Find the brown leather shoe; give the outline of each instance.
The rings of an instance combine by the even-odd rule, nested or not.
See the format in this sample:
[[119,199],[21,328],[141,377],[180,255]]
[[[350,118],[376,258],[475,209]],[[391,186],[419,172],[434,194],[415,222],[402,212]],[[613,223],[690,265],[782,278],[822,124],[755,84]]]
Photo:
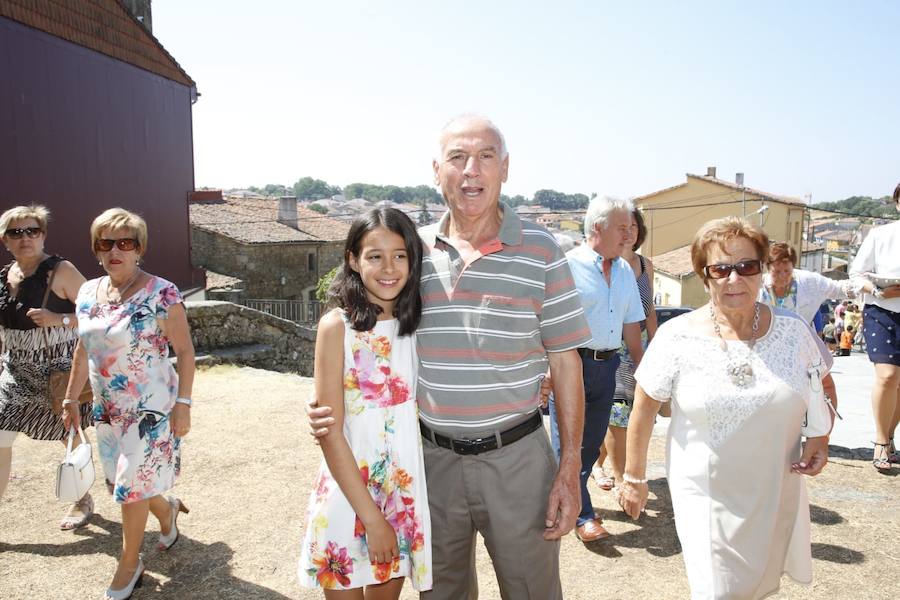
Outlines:
[[611,534],[602,526],[600,519],[594,519],[584,523],[580,526],[576,527],[575,533],[579,540],[585,543],[591,542],[610,537]]

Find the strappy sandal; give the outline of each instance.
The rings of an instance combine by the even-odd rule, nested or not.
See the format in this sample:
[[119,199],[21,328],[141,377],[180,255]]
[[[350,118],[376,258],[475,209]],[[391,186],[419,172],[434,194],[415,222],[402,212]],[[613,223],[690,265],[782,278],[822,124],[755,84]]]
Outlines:
[[606,491],[612,490],[615,486],[615,482],[614,478],[607,476],[603,468],[595,465],[592,469],[591,476],[599,488]]
[[900,463],[900,454],[897,450],[894,444],[894,438],[889,438],[889,446],[890,444],[888,461],[893,464],[896,464]]
[[76,509],[82,513],[79,515],[67,515],[62,518],[59,525],[61,530],[66,531],[77,529],[85,525],[94,512],[94,501],[90,494],[86,493],[81,499],[74,503],[69,508],[69,512]]
[[[891,471],[891,464],[889,459],[890,453],[889,451],[890,443],[882,443],[872,442],[875,447],[873,451],[873,465],[875,469],[882,473],[887,473]],[[884,449],[884,456],[880,457],[876,456],[879,447]]]

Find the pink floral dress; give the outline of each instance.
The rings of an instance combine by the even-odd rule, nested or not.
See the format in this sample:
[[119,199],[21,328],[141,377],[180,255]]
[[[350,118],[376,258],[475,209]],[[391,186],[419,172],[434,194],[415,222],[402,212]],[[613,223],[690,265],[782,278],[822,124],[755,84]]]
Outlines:
[[107,482],[112,483],[115,502],[127,503],[145,500],[172,488],[180,470],[180,440],[171,432],[169,417],[177,396],[178,377],[169,359],[168,343],[159,326],[159,320],[167,319],[169,307],[184,301],[175,285],[159,277],[151,277],[142,288],[121,304],[102,304],[97,301],[97,288],[107,283],[106,276],[86,282],[80,289],[76,302],[79,337],[88,354],[91,384],[94,394],[93,415],[100,457]]
[[392,565],[372,565],[369,560],[364,527],[330,473],[323,459],[308,504],[308,515],[298,572],[301,585],[328,589],[346,589],[381,583],[395,577],[409,577],[415,590],[430,590],[432,581],[430,519],[415,394],[417,363],[414,336],[397,336],[397,320],[378,321],[374,329],[367,332],[354,331],[345,320],[344,353],[344,423],[343,430],[371,496],[397,533],[400,556]]

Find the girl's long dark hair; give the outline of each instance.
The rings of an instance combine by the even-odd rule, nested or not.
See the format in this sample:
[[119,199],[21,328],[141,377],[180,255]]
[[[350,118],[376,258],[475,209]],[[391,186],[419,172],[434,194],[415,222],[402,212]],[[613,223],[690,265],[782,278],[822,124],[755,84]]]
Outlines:
[[381,307],[369,301],[366,289],[359,274],[350,267],[350,256],[359,258],[363,239],[366,234],[378,227],[382,227],[402,237],[406,248],[409,271],[407,282],[395,300],[393,316],[399,320],[399,335],[411,335],[417,328],[421,318],[420,280],[423,251],[422,242],[411,219],[401,211],[394,208],[379,207],[371,210],[357,218],[351,226],[345,245],[343,267],[336,275],[328,291],[329,304],[336,305],[346,311],[352,328],[358,331],[369,331],[375,326]]

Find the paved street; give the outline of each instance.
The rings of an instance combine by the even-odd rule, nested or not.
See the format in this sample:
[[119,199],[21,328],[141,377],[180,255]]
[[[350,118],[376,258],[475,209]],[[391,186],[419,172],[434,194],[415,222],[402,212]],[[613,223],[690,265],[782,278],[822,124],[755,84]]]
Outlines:
[[874,432],[871,404],[871,394],[874,378],[874,368],[866,354],[854,351],[849,357],[835,357],[832,373],[837,388],[839,403],[838,410],[844,420],[837,422],[831,436],[830,444],[849,448],[867,448],[871,451]]

